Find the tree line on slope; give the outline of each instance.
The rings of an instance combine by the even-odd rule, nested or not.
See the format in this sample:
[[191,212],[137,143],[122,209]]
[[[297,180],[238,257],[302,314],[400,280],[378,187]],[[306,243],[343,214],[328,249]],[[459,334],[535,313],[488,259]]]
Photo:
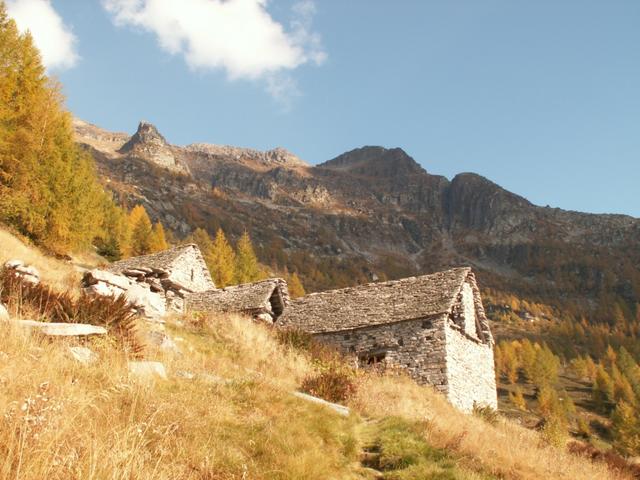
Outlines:
[[547,345],[525,340],[501,341],[495,349],[497,379],[512,385],[513,389],[509,393],[509,400],[516,408],[525,411],[532,407],[523,394],[522,385],[528,383],[534,386],[537,413],[543,418],[543,432],[560,438],[564,437],[570,425],[574,423],[579,434],[587,438],[591,437],[592,431],[584,416],[578,415],[571,397],[561,386],[559,379],[560,366],[565,363],[567,371],[583,382],[590,384],[590,408],[610,419],[609,424],[602,427],[608,428],[613,447],[620,453],[631,456],[640,455],[640,365],[624,347],[616,349],[608,345],[605,355],[597,362],[588,355],[580,355],[564,363]]
[[0,2],[0,220],[52,251],[61,252],[88,247],[95,238],[104,234],[103,214],[106,208],[113,208],[113,201],[97,181],[92,158],[77,147],[74,141],[70,114],[64,110],[59,84],[46,76],[40,55],[29,33],[20,34],[14,21],[7,16],[4,4]]
[[[246,229],[237,242],[235,250],[229,242],[223,230],[219,227],[213,240],[205,230],[199,227],[185,241],[197,244],[203,255],[216,286],[222,288],[230,285],[253,282],[270,277],[273,271],[259,262],[249,235]],[[289,293],[294,297],[304,296],[305,292],[302,282],[296,272],[290,274],[286,268],[282,271],[276,271],[277,275],[283,276],[288,282]]]

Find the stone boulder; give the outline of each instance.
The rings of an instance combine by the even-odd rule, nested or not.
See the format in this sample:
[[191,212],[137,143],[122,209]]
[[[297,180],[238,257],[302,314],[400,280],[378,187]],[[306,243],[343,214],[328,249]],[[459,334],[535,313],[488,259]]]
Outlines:
[[331,409],[337,413],[342,416],[349,416],[350,410],[348,407],[330,402],[325,400],[302,392],[295,391],[291,393],[296,397],[309,402],[324,406]]
[[126,296],[129,302],[140,314],[148,319],[159,321],[166,313],[166,300],[163,295],[152,291],[148,284],[138,283],[133,283],[125,293]]
[[[146,318],[158,321],[166,314],[166,301],[163,291],[153,291],[153,287],[145,282],[136,282],[136,277],[130,278],[124,275],[116,274],[103,270],[95,269],[85,273],[82,282],[85,292],[92,295],[117,297],[124,294],[128,302],[137,313]],[[146,272],[138,269],[135,273],[143,276]]]
[[7,320],[9,319],[9,315],[7,310],[5,306],[4,305],[0,303],[0,320]]
[[29,266],[24,264],[21,260],[9,260],[4,265],[5,270],[9,271],[19,278],[23,282],[35,285],[40,283],[40,274],[38,270],[33,266]]

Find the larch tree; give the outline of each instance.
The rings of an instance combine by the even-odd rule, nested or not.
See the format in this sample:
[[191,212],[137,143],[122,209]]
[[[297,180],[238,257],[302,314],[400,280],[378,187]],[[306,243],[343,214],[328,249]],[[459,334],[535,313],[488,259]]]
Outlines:
[[106,194],[97,181],[92,158],[75,144],[71,116],[64,108],[64,101],[58,85],[46,76],[40,55],[29,33],[20,34],[13,20],[8,17],[4,4],[0,1],[0,220],[12,226],[38,243],[56,252],[87,248],[100,233],[103,226],[103,207]]
[[169,248],[168,242],[167,242],[164,228],[161,222],[158,222],[153,225],[151,241],[151,253],[161,252]]
[[213,243],[207,231],[202,228],[198,228],[187,238],[187,242],[196,244],[199,248],[202,254],[205,258],[205,261],[207,256],[211,251],[213,247]]
[[146,255],[152,252],[153,228],[149,217],[146,211],[142,205],[137,205],[131,212],[129,217],[131,229],[131,236],[130,247],[132,256]]
[[223,231],[220,227],[217,231],[212,247],[206,258],[216,287],[224,287],[233,283],[235,272],[236,256]]
[[292,298],[296,298],[304,296],[306,293],[302,282],[295,271],[288,279],[288,287],[289,293]]
[[250,238],[246,229],[237,244],[236,250],[235,273],[235,281],[239,284],[251,282],[259,280],[262,275],[261,269]]
[[614,445],[616,449],[629,456],[635,456],[640,454],[640,420],[638,408],[624,401],[620,401],[617,405],[612,415],[612,426],[614,441]]

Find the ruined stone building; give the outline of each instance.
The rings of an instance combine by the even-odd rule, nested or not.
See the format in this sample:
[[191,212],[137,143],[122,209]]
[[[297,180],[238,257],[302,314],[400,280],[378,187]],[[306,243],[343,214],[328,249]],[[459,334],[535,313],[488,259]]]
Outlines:
[[160,284],[190,292],[199,292],[214,289],[215,286],[201,252],[196,244],[186,244],[157,253],[134,257],[112,263],[106,268],[110,272],[140,278],[155,273],[160,280]]
[[493,341],[474,275],[469,268],[458,268],[440,273],[311,294],[293,301],[276,323],[279,327],[300,329],[356,358],[362,366],[374,364],[402,367],[419,383],[432,385],[446,396],[455,406],[464,411],[472,410],[474,403],[498,408],[494,366]]
[[169,249],[158,253],[130,258],[110,264],[106,270],[95,269],[85,273],[83,280],[83,287],[87,293],[106,296],[114,296],[125,295],[141,316],[151,319],[160,319],[168,312],[183,313],[185,297],[190,294],[215,289],[215,286],[200,250],[194,243]]
[[210,290],[204,292],[189,294],[186,298],[185,310],[191,312],[241,313],[256,319],[272,323],[280,317],[290,302],[286,280],[273,278],[257,282],[227,287],[222,289]]
[[83,283],[86,292],[99,295],[112,296],[124,295],[139,314],[148,319],[160,319],[168,312],[178,313],[195,312],[238,313],[272,323],[282,314],[290,302],[286,280],[276,278],[219,289],[216,288],[200,250],[194,243],[177,247],[158,253],[130,258],[113,263],[104,270],[92,270],[84,274]]

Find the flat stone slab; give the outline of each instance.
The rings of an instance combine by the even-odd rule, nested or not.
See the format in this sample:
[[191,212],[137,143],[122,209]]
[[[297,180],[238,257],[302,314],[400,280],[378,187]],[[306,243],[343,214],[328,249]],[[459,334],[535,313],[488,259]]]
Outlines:
[[88,285],[92,285],[96,283],[101,282],[117,287],[123,290],[127,290],[131,284],[127,277],[98,269],[93,269],[86,273],[82,281]]
[[12,323],[22,327],[30,328],[38,331],[38,332],[48,336],[70,337],[77,336],[102,335],[107,334],[107,330],[103,327],[86,324],[64,323],[55,323],[41,322],[29,320],[13,320]]
[[342,416],[349,416],[350,412],[349,408],[342,405],[337,404],[329,402],[320,398],[304,393],[295,391],[297,392],[292,392],[293,395],[301,399],[305,400],[309,402],[314,403],[325,406],[333,410]]

